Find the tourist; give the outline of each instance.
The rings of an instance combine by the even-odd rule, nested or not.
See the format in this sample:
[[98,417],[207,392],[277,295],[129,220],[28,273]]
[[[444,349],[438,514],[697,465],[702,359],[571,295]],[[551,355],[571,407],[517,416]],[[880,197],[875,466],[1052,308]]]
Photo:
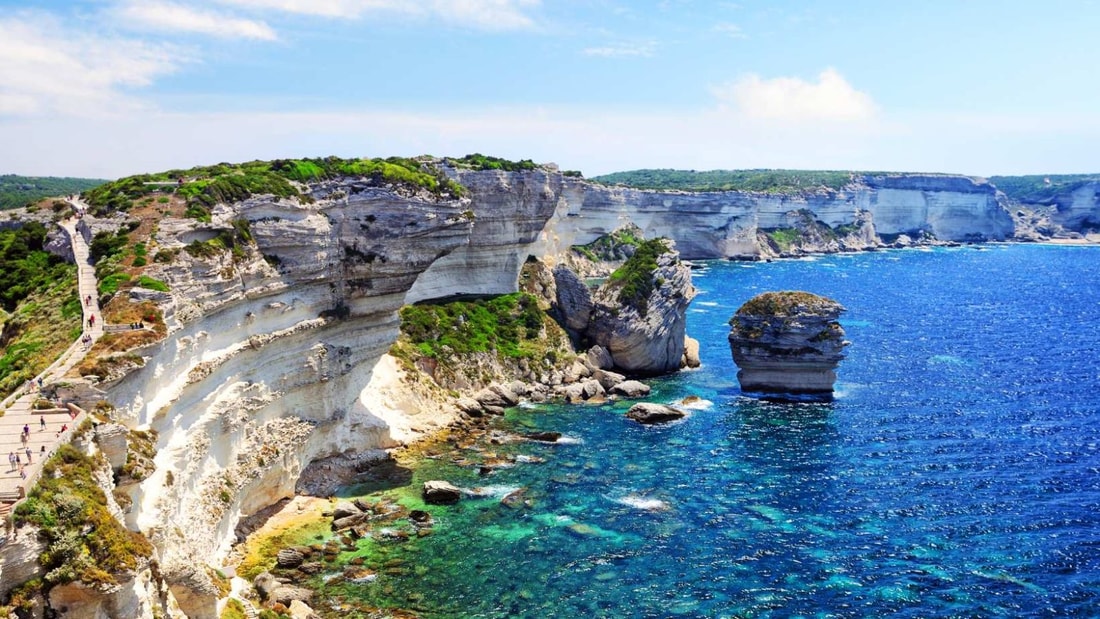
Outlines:
[[46,454],[46,446],[47,445],[43,444],[40,449],[40,459],[44,459]]
[[25,424],[23,428],[23,434],[29,436],[30,432],[29,424]]
[[43,378],[38,376],[37,380],[37,384],[40,391],[43,388],[44,384]]
[[63,424],[60,431],[62,433],[66,432],[68,428],[67,424]]
[[24,446],[28,444],[28,435],[26,434],[21,434],[20,438],[21,442]]
[[25,449],[27,465],[32,463],[31,456],[31,450],[28,445]]
[[10,470],[14,471],[16,467],[15,464],[15,456],[14,452],[10,452],[9,454],[9,458]]
[[45,430],[47,425],[44,418],[44,415],[40,415],[40,432]]
[[22,463],[20,455],[17,452],[15,455],[15,462],[16,466],[21,467],[22,467],[23,463]]
[[19,471],[21,478],[25,480],[26,478],[26,474],[25,469],[23,466],[19,466]]

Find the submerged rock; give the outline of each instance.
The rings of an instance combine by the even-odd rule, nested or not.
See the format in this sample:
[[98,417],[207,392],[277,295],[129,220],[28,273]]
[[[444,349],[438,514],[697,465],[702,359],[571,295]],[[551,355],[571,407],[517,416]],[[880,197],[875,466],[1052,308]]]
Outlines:
[[768,399],[796,401],[831,401],[836,378],[835,369],[844,355],[843,348],[848,345],[843,329],[837,320],[844,309],[837,301],[806,292],[783,291],[763,293],[751,299],[739,308],[730,321],[731,331],[728,337],[733,358],[739,368],[738,377],[743,392]]
[[686,416],[684,412],[668,406],[652,403],[639,403],[632,406],[627,412],[626,417],[644,425],[664,423],[680,419]]

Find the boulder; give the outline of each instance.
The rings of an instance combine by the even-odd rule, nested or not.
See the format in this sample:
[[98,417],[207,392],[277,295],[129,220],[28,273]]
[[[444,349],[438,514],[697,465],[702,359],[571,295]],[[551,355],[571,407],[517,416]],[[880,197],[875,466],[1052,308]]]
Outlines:
[[684,352],[681,367],[693,368],[697,368],[701,366],[701,361],[699,356],[700,348],[699,342],[693,338],[685,335],[684,342]]
[[572,363],[565,371],[563,381],[568,384],[578,382],[591,375],[591,371],[586,364],[579,359],[575,359]]
[[583,280],[566,266],[559,264],[553,268],[553,273],[556,290],[556,298],[552,308],[559,317],[563,327],[573,335],[583,333],[588,326],[593,308],[593,301],[591,292]]
[[480,402],[473,398],[466,396],[458,398],[455,402],[455,406],[461,411],[472,417],[480,417],[484,414],[484,410]]
[[639,381],[633,380],[627,380],[613,386],[609,391],[612,395],[633,399],[648,396],[652,389],[647,385]]
[[278,567],[286,569],[293,569],[297,568],[303,564],[305,558],[303,554],[295,549],[287,548],[281,550],[277,553],[276,562]]
[[831,401],[836,378],[835,369],[844,357],[845,333],[837,319],[845,308],[832,299],[801,291],[783,291],[759,294],[741,306],[730,320],[731,330],[728,337],[734,362],[740,368],[737,376],[743,393],[766,399],[792,401]]
[[683,412],[671,407],[659,404],[649,403],[639,403],[632,406],[627,412],[626,417],[644,425],[664,423],[680,419],[687,415]]
[[444,505],[455,504],[460,500],[462,495],[461,490],[448,482],[444,481],[433,480],[424,482],[422,493],[424,501],[429,504],[437,504]]
[[596,369],[592,375],[594,379],[598,381],[605,391],[609,391],[615,386],[625,381],[626,379],[625,375],[602,369]]
[[349,501],[338,501],[333,509],[332,516],[335,521],[349,516],[360,514],[363,510],[353,503]]
[[590,400],[595,398],[604,396],[606,391],[599,381],[595,379],[584,380],[581,384],[582,396],[585,400]]
[[497,394],[504,403],[505,407],[517,406],[520,402],[520,398],[518,394],[510,388],[510,387],[498,384],[493,384],[488,388],[492,391]]
[[588,349],[586,356],[589,364],[596,368],[604,370],[608,370],[614,367],[614,361],[608,351],[600,345],[595,345]]
[[302,601],[296,599],[291,601],[288,608],[292,619],[321,619],[321,616],[318,614],[310,607]]
[[291,605],[294,601],[298,601],[307,603],[311,600],[314,593],[310,590],[302,587],[284,584],[276,587],[269,594],[269,601],[286,606]]

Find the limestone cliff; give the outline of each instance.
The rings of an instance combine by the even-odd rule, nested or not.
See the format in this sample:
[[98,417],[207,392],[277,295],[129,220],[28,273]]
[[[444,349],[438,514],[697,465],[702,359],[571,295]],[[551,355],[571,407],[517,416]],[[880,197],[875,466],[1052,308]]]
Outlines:
[[841,190],[822,189],[785,193],[734,191],[654,191],[602,185],[569,178],[564,186],[570,189],[566,217],[555,228],[549,253],[562,254],[569,245],[583,245],[630,222],[638,226],[647,237],[664,236],[673,240],[684,258],[755,258],[777,253],[760,240],[759,233],[796,229],[807,213],[827,231],[821,243],[804,243],[804,251],[819,252],[876,248],[903,235],[912,238],[931,238],[948,242],[1002,240],[1012,236],[1014,227],[1003,196],[986,180],[961,176],[900,174],[896,175],[859,175]]
[[172,288],[170,298],[162,301],[170,331],[168,339],[138,352],[145,357],[145,366],[109,386],[109,395],[125,424],[157,431],[156,472],[131,490],[134,507],[127,516],[128,524],[146,533],[159,549],[162,572],[171,587],[195,588],[192,566],[215,560],[229,549],[238,519],[293,493],[298,474],[312,460],[345,453],[360,453],[394,446],[449,423],[448,413],[395,397],[391,384],[399,369],[383,357],[398,335],[397,309],[408,303],[437,296],[515,291],[518,274],[529,248],[559,205],[561,176],[543,170],[521,175],[466,171],[461,180],[471,189],[467,198],[440,198],[424,192],[412,195],[353,178],[316,182],[300,188],[308,198],[300,200],[261,195],[215,207],[210,224],[188,219],[162,219],[155,239],[158,249],[176,258],[150,271]]
[[834,370],[844,355],[844,332],[837,319],[844,308],[833,300],[806,292],[785,291],[764,293],[754,297],[740,307],[730,321],[731,331],[728,337],[734,361],[740,369],[737,376],[743,392],[771,399],[805,401],[831,401],[836,377]]

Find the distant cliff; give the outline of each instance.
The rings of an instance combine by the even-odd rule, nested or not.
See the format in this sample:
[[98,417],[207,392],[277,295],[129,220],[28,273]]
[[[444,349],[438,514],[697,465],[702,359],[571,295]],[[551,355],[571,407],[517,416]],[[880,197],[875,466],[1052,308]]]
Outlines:
[[[645,190],[570,179],[566,186],[574,186],[565,217],[553,230],[559,241],[582,245],[627,223],[638,225],[646,236],[665,236],[674,240],[683,257],[690,259],[740,257],[751,258],[777,253],[760,235],[797,231],[807,216],[832,231],[821,244],[802,245],[799,253],[873,248],[903,240],[935,240],[943,242],[966,242],[1011,239],[1015,225],[1002,195],[988,181],[962,176],[940,175],[865,175],[852,177],[839,190],[825,186],[794,191],[711,191]],[[828,241],[849,237],[864,226],[871,226],[844,243],[829,245]]]

